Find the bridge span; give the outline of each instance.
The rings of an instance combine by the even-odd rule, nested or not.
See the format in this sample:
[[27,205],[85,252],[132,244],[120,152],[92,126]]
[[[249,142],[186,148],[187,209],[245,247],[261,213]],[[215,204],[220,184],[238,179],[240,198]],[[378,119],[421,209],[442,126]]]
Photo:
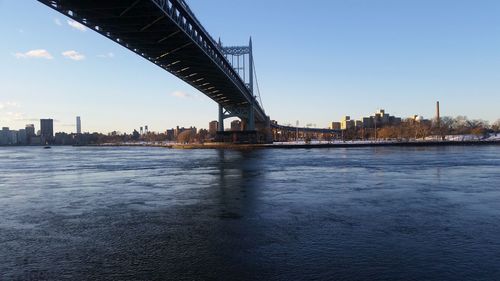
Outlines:
[[[215,41],[198,20],[184,0],[38,0],[38,1],[84,25],[139,55],[189,84],[219,104],[219,132],[224,135],[224,118],[235,117],[242,119],[243,131],[259,133],[265,136],[266,141],[272,141],[270,120],[254,93],[254,68],[252,44],[251,38],[248,46],[223,46],[220,41]],[[273,125],[273,128],[293,130],[284,126]]]
[[[237,116],[247,123],[247,130],[255,130],[254,120],[258,122],[265,122],[269,119],[263,109],[256,99],[253,93],[253,71],[251,71],[248,83],[242,78],[226,57],[225,50],[234,52],[235,48],[224,48],[210,36],[183,0],[37,0],[40,2],[60,12],[132,51],[181,79],[212,99],[220,105],[220,119]],[[251,41],[247,49],[250,55],[250,64],[253,64]]]

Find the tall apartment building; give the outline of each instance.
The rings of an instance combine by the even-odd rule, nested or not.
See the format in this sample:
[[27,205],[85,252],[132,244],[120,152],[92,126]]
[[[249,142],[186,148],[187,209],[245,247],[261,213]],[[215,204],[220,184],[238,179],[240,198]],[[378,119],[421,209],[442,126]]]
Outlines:
[[27,138],[28,136],[28,139],[34,136],[36,136],[35,132],[35,128],[34,124],[27,124],[25,127]]
[[231,122],[231,131],[241,131],[241,127],[242,125],[240,120],[235,120]]
[[81,120],[80,116],[77,116],[76,119],[76,132],[77,134],[81,134]]
[[331,129],[334,130],[340,130],[341,128],[341,122],[332,122],[331,125]]
[[40,136],[42,140],[42,143],[51,143],[53,139],[54,135],[53,128],[53,119],[41,119],[40,122]]
[[350,119],[350,116],[344,116],[341,121],[341,130],[346,130],[351,129],[355,127],[355,121]]
[[218,121],[214,120],[209,123],[209,135],[214,136],[216,135],[218,128]]
[[9,144],[10,135],[10,131],[8,127],[3,127],[1,131],[0,129],[0,145],[5,145]]

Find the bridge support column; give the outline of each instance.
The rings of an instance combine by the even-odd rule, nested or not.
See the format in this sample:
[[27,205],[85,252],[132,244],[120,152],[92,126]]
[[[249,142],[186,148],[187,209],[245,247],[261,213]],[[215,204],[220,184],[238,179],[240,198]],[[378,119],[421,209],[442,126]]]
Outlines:
[[218,126],[218,131],[220,132],[224,132],[224,109],[222,105],[220,103],[219,105],[219,109]]
[[252,103],[249,108],[248,117],[248,121],[246,130],[253,131],[255,130],[255,120],[254,105],[252,100]]
[[268,115],[265,120],[261,122],[257,122],[256,127],[259,137],[259,143],[272,143],[273,141],[273,135],[272,135],[270,118]]
[[[255,99],[254,102],[250,105],[240,107],[236,106],[228,106],[225,108],[219,103],[219,122],[217,130],[217,135],[215,139],[218,142],[238,144],[254,144],[271,143],[273,139],[271,130],[269,117],[266,117],[265,120],[260,121],[256,121],[255,116]],[[236,117],[241,119],[241,130],[231,131],[224,131],[224,119],[232,117]]]

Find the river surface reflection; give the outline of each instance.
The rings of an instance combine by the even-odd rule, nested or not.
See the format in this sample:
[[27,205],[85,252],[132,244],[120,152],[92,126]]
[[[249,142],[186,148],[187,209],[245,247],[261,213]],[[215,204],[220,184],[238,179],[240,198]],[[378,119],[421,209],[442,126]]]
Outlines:
[[213,150],[174,150],[154,148],[55,147],[47,151],[38,147],[20,148],[0,148],[0,280],[239,280],[494,280],[500,278],[500,146],[481,147],[359,148],[233,151]]

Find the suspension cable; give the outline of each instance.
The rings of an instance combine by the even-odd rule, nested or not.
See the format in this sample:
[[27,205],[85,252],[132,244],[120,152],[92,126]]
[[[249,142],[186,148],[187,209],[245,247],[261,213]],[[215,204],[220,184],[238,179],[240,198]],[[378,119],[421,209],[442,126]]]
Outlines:
[[255,63],[252,56],[253,71],[254,73],[255,83],[257,87],[257,91],[260,104],[260,105],[265,112],[264,107],[261,97],[260,89],[257,76],[256,70]]

